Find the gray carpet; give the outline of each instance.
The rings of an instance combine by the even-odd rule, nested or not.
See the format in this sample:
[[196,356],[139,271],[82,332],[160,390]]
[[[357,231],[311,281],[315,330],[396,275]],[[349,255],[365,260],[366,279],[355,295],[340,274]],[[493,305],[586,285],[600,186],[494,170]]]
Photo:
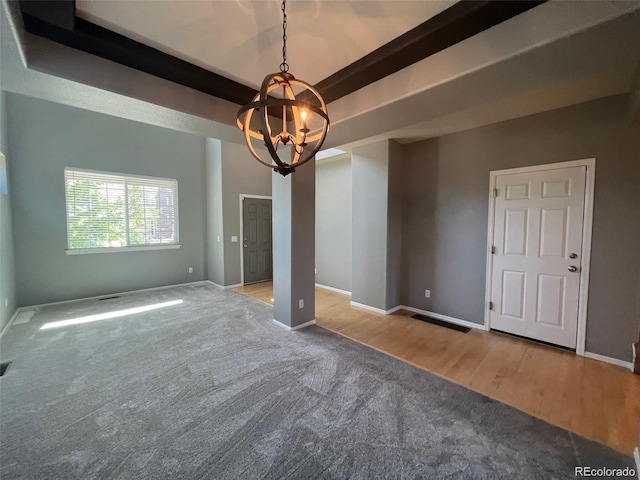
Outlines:
[[[2,360],[14,360],[5,377],[0,379],[0,468],[2,479],[152,479],[173,478],[206,479],[354,478],[568,479],[576,465],[625,467],[633,465],[633,459],[315,326],[294,334],[272,324],[272,308],[239,294],[206,286],[191,286],[130,295],[106,301],[86,301],[43,308],[26,324],[13,326],[2,338]],[[40,331],[39,327],[48,322],[179,299],[183,304],[119,318]]]

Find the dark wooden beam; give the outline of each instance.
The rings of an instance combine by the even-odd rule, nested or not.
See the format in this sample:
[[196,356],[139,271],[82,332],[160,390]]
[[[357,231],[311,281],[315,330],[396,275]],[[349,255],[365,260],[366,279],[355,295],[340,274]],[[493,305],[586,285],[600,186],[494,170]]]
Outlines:
[[26,31],[32,34],[47,38],[58,43],[80,50],[185,86],[240,105],[250,102],[257,92],[252,88],[128,38],[75,16],[73,29],[62,28],[58,25],[34,16],[26,11],[23,6],[29,7],[33,3],[42,3],[21,0],[22,15]]
[[315,86],[327,103],[334,101],[460,42],[547,1],[548,0],[530,1],[483,0],[485,1],[461,1],[379,48],[316,84]]
[[45,22],[67,30],[73,30],[75,23],[75,0],[19,0],[20,7],[22,12]]
[[[128,38],[75,16],[75,0],[19,0],[26,30],[31,33],[197,90],[242,105],[247,103],[258,93],[252,88]],[[480,1],[461,1],[411,30],[316,84],[326,103],[334,101],[485,30],[543,3],[548,0],[529,1],[484,0]]]

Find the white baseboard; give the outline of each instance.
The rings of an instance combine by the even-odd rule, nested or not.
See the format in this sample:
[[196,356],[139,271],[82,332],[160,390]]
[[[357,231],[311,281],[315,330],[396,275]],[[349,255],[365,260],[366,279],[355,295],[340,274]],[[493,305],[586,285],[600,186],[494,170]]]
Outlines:
[[67,304],[113,296],[119,296],[130,295],[145,292],[168,289],[172,288],[190,286],[206,285],[208,282],[206,279],[201,281],[191,282],[186,283],[169,285],[136,290],[121,292],[109,293],[93,296],[61,301],[27,306],[19,307],[14,314],[12,321],[21,311],[41,308],[56,305]]
[[398,310],[399,310],[403,307],[400,306],[396,306],[389,310],[383,310],[378,308],[363,304],[357,302],[351,301],[350,304],[351,306],[364,309],[383,315],[387,315],[393,313]]
[[351,292],[333,287],[328,286],[316,283],[315,284],[316,287],[324,289],[338,293],[346,295],[351,296]]
[[237,288],[238,287],[243,286],[243,284],[238,284],[223,286],[216,283],[212,281],[208,280],[205,281],[205,282],[214,286],[217,288],[224,290],[229,289]]
[[3,335],[9,328],[13,323],[18,316],[21,311],[25,309],[23,308],[25,307],[21,308],[20,307],[16,309],[11,317],[4,327],[0,332],[0,337],[1,339]]
[[314,319],[308,322],[292,327],[290,327],[274,319],[273,318],[273,323],[288,331],[297,331],[310,326],[316,324],[316,319]]
[[585,357],[593,359],[612,364],[626,368],[633,371],[634,367],[632,362],[628,362],[613,358],[585,351],[584,355]]
[[634,454],[633,455],[635,460],[636,466],[636,472],[638,476],[638,480],[640,480],[640,446],[634,450]]
[[415,313],[421,314],[427,316],[440,320],[466,327],[484,330],[484,325],[479,324],[437,313],[424,310],[412,307],[406,306],[401,306],[402,309]]
[[414,313],[418,313],[451,323],[466,327],[484,330],[484,325],[479,324],[436,313],[416,308],[403,305],[399,305],[388,310],[384,310],[355,302],[351,301],[352,306],[369,310],[376,313],[384,315],[388,315],[400,310],[406,310]]

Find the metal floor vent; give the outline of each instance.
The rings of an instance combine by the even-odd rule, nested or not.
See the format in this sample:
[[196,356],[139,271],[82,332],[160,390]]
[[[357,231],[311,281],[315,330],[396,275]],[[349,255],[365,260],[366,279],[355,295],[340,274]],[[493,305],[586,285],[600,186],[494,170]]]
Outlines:
[[104,300],[108,300],[117,299],[121,297],[119,296],[111,296],[109,297],[100,298],[97,300],[101,301]]
[[466,333],[470,331],[470,328],[437,319],[420,314],[415,314],[411,317],[423,321],[436,325],[454,330],[459,332]]
[[0,364],[0,377],[5,375],[6,372],[11,364],[11,362],[5,362]]
[[19,325],[28,323],[36,312],[38,311],[34,309],[35,310],[29,310],[21,311],[15,319],[12,325]]

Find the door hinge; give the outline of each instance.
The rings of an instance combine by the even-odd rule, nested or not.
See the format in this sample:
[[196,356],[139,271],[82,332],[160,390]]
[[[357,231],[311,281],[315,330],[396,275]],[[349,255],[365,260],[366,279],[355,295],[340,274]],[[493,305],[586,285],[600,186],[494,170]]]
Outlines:
[[498,196],[498,190],[499,189],[495,188],[493,190],[493,198],[497,198]]
[[491,248],[491,254],[496,254],[496,248],[497,247],[493,246]]
[[489,304],[489,310],[493,310],[494,309],[494,305],[493,302],[490,301]]

